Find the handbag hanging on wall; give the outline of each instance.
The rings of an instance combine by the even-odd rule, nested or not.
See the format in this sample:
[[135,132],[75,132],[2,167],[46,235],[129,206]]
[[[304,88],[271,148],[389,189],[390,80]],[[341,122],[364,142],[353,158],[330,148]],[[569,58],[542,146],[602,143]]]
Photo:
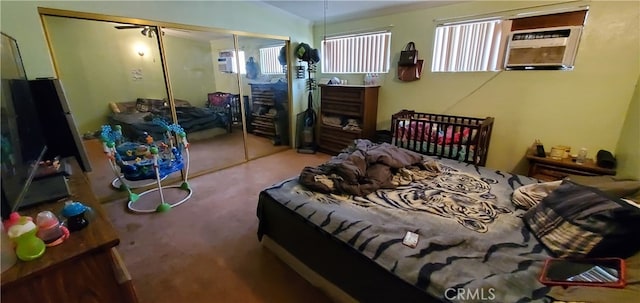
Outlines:
[[409,66],[404,66],[398,65],[398,79],[402,81],[407,82],[418,80],[420,79],[424,60],[417,60],[417,63],[413,65]]
[[403,51],[401,51],[400,58],[398,64],[398,65],[403,66],[407,66],[414,65],[418,63],[418,51],[416,50],[414,42],[409,42]]

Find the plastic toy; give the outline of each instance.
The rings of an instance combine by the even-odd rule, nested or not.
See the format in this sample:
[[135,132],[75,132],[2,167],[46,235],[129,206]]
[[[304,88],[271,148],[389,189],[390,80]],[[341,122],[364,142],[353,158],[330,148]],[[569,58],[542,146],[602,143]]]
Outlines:
[[45,250],[45,243],[40,238],[36,237],[37,227],[33,222],[32,218],[24,216],[20,216],[18,220],[8,229],[7,233],[9,237],[16,245],[16,254],[19,260],[30,261],[38,258],[44,254]]
[[[183,203],[191,197],[192,191],[188,183],[189,159],[189,144],[187,140],[185,131],[177,124],[167,124],[163,119],[156,119],[152,121],[166,130],[162,140],[158,140],[147,134],[143,143],[135,142],[122,142],[121,128],[117,125],[113,131],[109,125],[103,125],[101,137],[105,153],[119,182],[129,194],[128,208],[133,211],[146,213],[153,212],[164,212]],[[178,188],[188,192],[186,197],[176,203],[169,203],[165,202],[161,181],[169,175],[184,169],[183,181],[180,185],[172,186],[165,186],[165,188]],[[142,196],[158,190],[162,202],[154,209],[142,209],[134,207],[134,203]],[[157,187],[138,194],[133,193],[125,181],[125,179],[129,181],[151,180],[155,179]]]
[[[133,189],[147,187],[155,184],[155,179],[151,182],[145,182],[137,180],[127,180],[123,178],[122,174],[117,174],[117,166],[110,165],[112,169],[117,176],[112,180],[111,184],[113,187],[122,191],[128,191],[131,200],[137,200],[137,194],[133,194],[130,189]],[[109,155],[110,151],[104,144],[106,142],[113,142],[115,147],[121,145],[125,142],[120,125],[115,125],[113,130],[109,129],[105,132],[104,126],[101,133],[101,141],[102,139],[105,154]],[[135,143],[129,142],[123,144],[129,146]],[[123,147],[120,149],[127,149],[127,147]],[[162,178],[163,181],[166,177],[166,176]]]

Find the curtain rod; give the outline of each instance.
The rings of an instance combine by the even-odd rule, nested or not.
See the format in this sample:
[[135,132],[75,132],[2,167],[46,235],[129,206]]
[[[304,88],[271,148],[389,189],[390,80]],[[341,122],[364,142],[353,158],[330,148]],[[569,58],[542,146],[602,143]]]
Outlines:
[[523,10],[527,10],[571,4],[575,4],[577,2],[586,2],[583,0],[572,0],[568,1],[549,4],[544,4],[527,7],[506,10],[487,13],[457,17],[437,19],[433,19],[433,22],[439,25],[448,25],[473,21],[476,19],[485,19],[508,18],[516,17],[521,18],[531,16],[553,13],[568,12],[588,9],[589,5],[585,5],[570,7],[560,8],[544,11],[538,11],[526,13],[522,13]]

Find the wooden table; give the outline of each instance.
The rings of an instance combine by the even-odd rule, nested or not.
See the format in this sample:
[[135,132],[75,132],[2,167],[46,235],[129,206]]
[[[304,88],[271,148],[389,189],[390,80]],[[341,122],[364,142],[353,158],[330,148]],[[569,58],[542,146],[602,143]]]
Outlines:
[[529,167],[528,176],[545,181],[551,181],[560,180],[569,175],[582,175],[587,176],[610,175],[615,175],[616,173],[615,169],[608,169],[597,166],[593,159],[588,159],[582,164],[575,163],[571,158],[555,159],[548,157],[540,157],[529,154],[525,157],[529,160]]
[[43,256],[35,260],[26,262],[20,260],[0,276],[2,302],[66,303],[75,302],[137,302],[131,279],[115,247],[119,244],[119,238],[102,207],[94,195],[86,177],[75,160],[69,160],[73,172],[69,179],[69,187],[72,195],[68,199],[52,203],[46,203],[24,210],[21,214],[35,218],[38,212],[49,209],[55,214],[60,214],[65,201],[72,200],[81,202],[92,208],[95,214],[87,227],[71,234],[70,238],[60,245],[53,247],[47,247]]

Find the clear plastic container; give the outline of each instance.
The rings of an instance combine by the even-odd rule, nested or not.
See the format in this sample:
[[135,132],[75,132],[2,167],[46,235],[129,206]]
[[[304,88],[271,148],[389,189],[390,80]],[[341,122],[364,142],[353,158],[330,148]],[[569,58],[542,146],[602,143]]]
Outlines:
[[576,164],[584,164],[586,160],[587,154],[587,149],[585,148],[581,148],[576,158]]
[[15,264],[17,260],[14,244],[10,239],[4,229],[4,225],[0,224],[1,241],[0,246],[1,263],[0,267],[2,272],[4,272]]

